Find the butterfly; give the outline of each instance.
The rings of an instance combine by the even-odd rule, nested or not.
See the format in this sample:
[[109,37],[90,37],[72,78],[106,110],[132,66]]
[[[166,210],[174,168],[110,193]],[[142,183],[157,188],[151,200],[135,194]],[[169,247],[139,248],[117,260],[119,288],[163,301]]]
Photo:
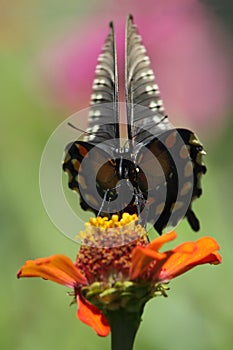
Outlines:
[[[140,222],[144,225],[151,223],[160,235],[167,226],[175,226],[183,217],[187,217],[189,223],[194,231],[199,230],[199,222],[192,209],[192,202],[202,194],[201,177],[207,171],[202,159],[204,153],[202,145],[195,134],[190,130],[173,127],[166,116],[158,85],[155,82],[155,77],[144,45],[131,15],[129,15],[126,22],[125,57],[125,103],[119,102],[118,74],[117,56],[114,26],[112,21],[109,26],[110,30],[98,59],[93,85],[88,119],[89,125],[82,138],[68,144],[66,148],[63,169],[68,175],[69,187],[80,195],[80,204],[82,209],[92,211],[97,215],[110,217],[114,213],[121,215],[125,212],[138,214]],[[122,113],[124,118],[119,119]]]

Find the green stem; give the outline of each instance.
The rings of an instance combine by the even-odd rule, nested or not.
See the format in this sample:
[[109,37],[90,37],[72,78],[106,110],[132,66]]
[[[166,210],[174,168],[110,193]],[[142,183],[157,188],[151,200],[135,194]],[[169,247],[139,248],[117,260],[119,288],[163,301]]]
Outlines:
[[136,334],[140,324],[141,320],[141,316],[142,312],[138,313],[134,312],[130,312],[125,309],[120,309],[113,311],[108,311],[107,316],[111,329],[111,350],[132,350]]

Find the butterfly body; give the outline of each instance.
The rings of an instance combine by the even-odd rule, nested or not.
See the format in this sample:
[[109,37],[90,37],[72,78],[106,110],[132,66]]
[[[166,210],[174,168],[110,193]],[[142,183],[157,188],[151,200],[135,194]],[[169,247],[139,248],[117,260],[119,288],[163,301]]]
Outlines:
[[[207,171],[202,161],[203,147],[194,133],[186,129],[175,129],[170,123],[164,112],[163,104],[159,92],[158,85],[154,83],[154,74],[150,67],[150,62],[133,21],[132,16],[128,16],[126,31],[125,87],[126,103],[121,105],[118,98],[118,85],[117,60],[113,24],[110,24],[110,31],[100,56],[96,71],[96,77],[93,84],[93,91],[89,116],[89,125],[83,138],[67,145],[63,168],[69,175],[69,187],[80,194],[80,204],[83,209],[93,211],[95,215],[110,216],[116,213],[120,215],[124,212],[137,213],[142,224],[151,223],[160,234],[167,225],[175,226],[182,217],[186,216],[193,230],[199,230],[199,223],[191,208],[193,200],[201,196],[201,176]],[[122,137],[119,114],[120,109],[124,109],[127,117],[127,137]]]

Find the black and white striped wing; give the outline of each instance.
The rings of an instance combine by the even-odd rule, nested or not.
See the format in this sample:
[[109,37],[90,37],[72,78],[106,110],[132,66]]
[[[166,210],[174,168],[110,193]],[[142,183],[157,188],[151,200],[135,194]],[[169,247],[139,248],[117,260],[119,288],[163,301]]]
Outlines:
[[88,135],[84,137],[84,141],[89,142],[94,145],[110,139],[114,140],[119,138],[119,121],[118,98],[118,84],[117,61],[115,36],[113,23],[111,21],[110,26],[110,31],[104,45],[101,53],[98,58],[98,62],[95,73],[95,78],[93,82],[89,116],[88,121],[88,130],[87,128]]
[[[133,18],[130,14],[127,19],[126,30],[126,45],[125,68],[125,89],[127,106],[127,112],[128,134],[129,139],[133,139],[138,142],[160,135],[163,132],[172,128],[165,114],[163,102],[160,96],[159,88],[155,81],[155,76],[150,64],[150,60],[147,54],[145,46],[143,45],[141,37],[138,33],[136,25],[133,22]],[[150,131],[147,136],[146,131]]]

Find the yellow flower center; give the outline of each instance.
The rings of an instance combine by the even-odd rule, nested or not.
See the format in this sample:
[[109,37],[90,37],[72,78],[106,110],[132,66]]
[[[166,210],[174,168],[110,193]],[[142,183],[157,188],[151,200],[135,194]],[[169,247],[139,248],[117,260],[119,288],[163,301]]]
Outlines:
[[94,247],[111,248],[119,246],[125,245],[146,235],[146,232],[142,226],[138,224],[138,218],[136,214],[131,215],[124,212],[120,220],[118,215],[112,215],[111,219],[104,217],[91,218],[88,223],[85,224],[85,230],[80,232],[77,238],[82,240],[83,245],[88,245]]
[[98,217],[96,218],[91,218],[89,222],[85,224],[86,229],[80,233],[83,243],[78,254],[76,262],[78,267],[86,276],[90,283],[97,281],[107,283],[109,286],[113,284],[117,281],[124,281],[128,276],[131,263],[133,249],[138,245],[146,246],[148,242],[146,230],[142,226],[138,224],[137,214],[131,215],[125,212],[120,220],[117,215],[113,215],[111,219]]
[[119,219],[118,215],[112,215],[112,218],[110,219],[106,218],[108,217],[103,217],[91,218],[89,223],[86,224],[89,225],[90,225],[103,228],[109,228],[122,227],[132,222],[134,222],[139,219],[138,218],[136,214],[131,215],[127,213],[123,213],[122,217],[119,221]]

